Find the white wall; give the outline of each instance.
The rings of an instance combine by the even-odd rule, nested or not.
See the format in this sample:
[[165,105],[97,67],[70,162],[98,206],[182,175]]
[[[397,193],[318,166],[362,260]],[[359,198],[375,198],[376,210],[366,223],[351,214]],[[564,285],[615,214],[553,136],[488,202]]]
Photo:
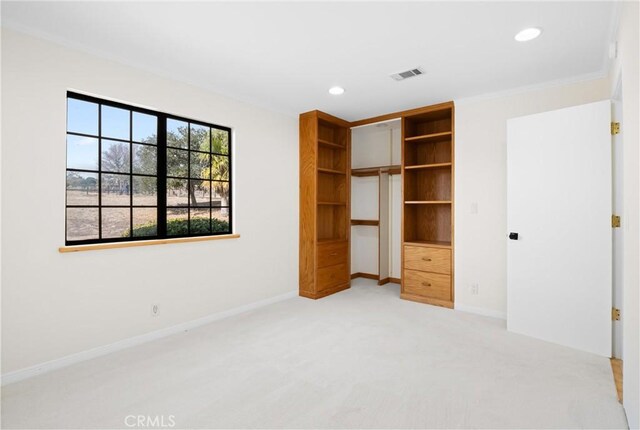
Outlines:
[[379,204],[379,180],[377,176],[371,176],[355,177],[351,177],[351,219],[370,220],[378,220]]
[[[292,291],[297,288],[298,249],[298,152],[297,119],[241,103],[184,83],[174,81],[12,31],[2,29],[2,335],[2,373],[12,371]],[[64,242],[66,90],[73,89],[190,118],[226,125],[234,128],[235,228],[241,239],[61,254],[57,250]],[[149,309],[154,302],[160,305],[160,316],[152,319]]]
[[391,164],[391,137],[392,129],[388,127],[376,127],[376,125],[369,125],[352,129],[351,144],[351,164],[354,169],[360,168],[386,166]]
[[640,117],[639,102],[639,78],[640,74],[638,54],[639,50],[639,6],[637,2],[621,2],[619,8],[620,21],[615,39],[618,44],[618,56],[612,63],[610,74],[610,91],[613,96],[620,78],[622,85],[622,112],[621,131],[623,147],[623,196],[622,225],[624,240],[622,325],[623,323],[623,372],[624,376],[623,395],[625,409],[630,428],[640,428],[640,296],[639,292],[640,276],[640,175],[639,171],[640,157],[640,135],[638,121]]
[[[609,98],[607,79],[595,80],[520,92],[508,95],[455,101],[456,166],[455,185],[455,286],[456,308],[471,310],[494,316],[504,317],[506,313],[506,247],[507,243],[506,210],[506,121],[510,118],[597,101]],[[475,283],[479,286],[477,295],[472,295],[470,285]]]
[[[351,273],[357,273],[359,272],[378,275],[378,227],[353,225],[351,229]],[[351,177],[351,219],[370,220],[378,220],[379,204],[379,180],[378,176],[368,176],[364,177]]]

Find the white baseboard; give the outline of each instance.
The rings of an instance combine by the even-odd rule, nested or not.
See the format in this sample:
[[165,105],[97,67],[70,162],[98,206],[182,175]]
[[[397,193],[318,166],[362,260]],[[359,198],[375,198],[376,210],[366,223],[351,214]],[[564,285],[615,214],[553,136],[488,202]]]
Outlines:
[[298,296],[298,291],[296,290],[284,294],[213,314],[194,320],[126,339],[110,344],[77,353],[4,374],[1,378],[1,385],[3,386],[69,366],[73,364],[88,360],[165,337],[178,333],[190,330],[209,323],[292,298]]
[[506,320],[506,313],[489,309],[470,306],[462,304],[455,303],[455,310],[471,313],[479,315],[491,317]]

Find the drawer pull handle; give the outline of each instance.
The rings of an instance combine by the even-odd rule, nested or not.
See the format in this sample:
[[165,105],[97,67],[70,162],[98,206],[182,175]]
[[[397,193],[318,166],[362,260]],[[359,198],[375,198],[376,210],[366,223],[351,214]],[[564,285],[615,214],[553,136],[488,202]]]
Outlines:
[[332,253],[331,252],[330,256],[336,256],[339,254],[336,252]]
[[425,261],[429,262],[433,260],[430,258],[423,257],[422,259]]
[[425,286],[430,287],[431,285],[431,283],[423,282],[422,285]]

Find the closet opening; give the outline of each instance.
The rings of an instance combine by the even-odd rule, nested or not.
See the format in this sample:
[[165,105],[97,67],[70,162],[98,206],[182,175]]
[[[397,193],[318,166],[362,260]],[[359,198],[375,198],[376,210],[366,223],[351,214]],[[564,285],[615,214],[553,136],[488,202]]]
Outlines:
[[401,220],[402,198],[401,157],[401,118],[351,128],[351,279],[364,278],[376,281],[379,286],[389,283],[400,284],[401,274]]

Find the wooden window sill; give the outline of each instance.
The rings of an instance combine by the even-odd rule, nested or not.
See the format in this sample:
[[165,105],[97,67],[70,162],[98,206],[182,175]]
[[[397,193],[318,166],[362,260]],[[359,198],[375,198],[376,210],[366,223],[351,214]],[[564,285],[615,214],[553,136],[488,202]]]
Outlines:
[[227,235],[206,236],[202,236],[168,239],[162,239],[146,240],[125,242],[103,243],[83,245],[79,245],[63,246],[58,249],[60,253],[65,253],[87,251],[122,248],[158,245],[164,245],[178,243],[200,242],[204,241],[230,239],[235,239],[240,238],[240,234],[225,234]]

